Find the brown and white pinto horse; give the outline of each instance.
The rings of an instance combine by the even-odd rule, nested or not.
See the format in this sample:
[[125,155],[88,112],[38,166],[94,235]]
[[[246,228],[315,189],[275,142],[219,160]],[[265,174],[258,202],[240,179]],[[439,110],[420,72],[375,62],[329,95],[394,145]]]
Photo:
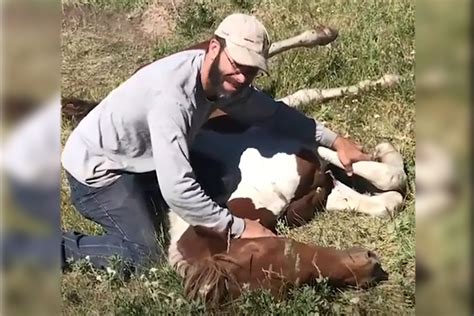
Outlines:
[[[284,219],[291,226],[302,225],[312,219],[317,209],[342,210],[350,208],[380,217],[395,210],[402,202],[402,195],[396,191],[381,192],[387,190],[402,190],[406,179],[400,154],[388,143],[377,146],[375,156],[379,161],[361,162],[354,164],[355,182],[360,189],[376,195],[362,194],[336,179],[330,170],[339,176],[337,154],[326,148],[319,148],[315,151],[306,148],[297,141],[274,135],[263,127],[246,126],[221,113],[215,112],[196,139],[192,147],[191,161],[198,180],[209,195],[217,202],[228,207],[232,214],[240,217],[258,220],[269,229],[275,231],[278,218]],[[373,252],[359,248],[341,250],[300,243],[284,237],[245,239],[230,239],[201,227],[191,227],[174,213],[170,212],[170,231],[169,261],[185,279],[187,293],[189,298],[203,297],[209,302],[217,302],[226,297],[236,297],[245,289],[266,288],[278,297],[292,286],[314,283],[321,278],[328,278],[328,282],[336,286],[357,286],[364,287],[388,277]],[[328,163],[335,163],[331,168]]]

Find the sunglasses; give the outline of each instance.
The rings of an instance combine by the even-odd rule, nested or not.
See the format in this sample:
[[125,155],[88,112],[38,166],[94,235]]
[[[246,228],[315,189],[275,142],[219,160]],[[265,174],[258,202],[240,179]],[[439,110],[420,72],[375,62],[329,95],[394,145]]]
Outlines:
[[223,50],[224,54],[236,73],[237,74],[242,74],[247,77],[261,76],[262,72],[259,68],[250,66],[242,65],[239,64],[234,61],[228,54],[226,49],[224,48]]

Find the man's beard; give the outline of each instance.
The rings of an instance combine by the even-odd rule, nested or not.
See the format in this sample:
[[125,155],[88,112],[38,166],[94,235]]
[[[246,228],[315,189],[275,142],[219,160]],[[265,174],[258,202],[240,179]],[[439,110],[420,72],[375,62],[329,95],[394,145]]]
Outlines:
[[215,99],[221,99],[230,97],[233,95],[237,94],[240,89],[237,91],[233,93],[226,92],[223,88],[224,79],[224,75],[223,73],[219,68],[219,62],[222,51],[219,52],[219,53],[213,61],[210,67],[209,74],[209,81],[211,85],[212,90],[215,92]]
[[226,97],[226,93],[224,92],[222,88],[223,82],[223,78],[224,76],[222,72],[219,68],[219,62],[221,54],[221,51],[217,56],[212,62],[209,73],[209,80],[216,99],[219,99],[223,97]]

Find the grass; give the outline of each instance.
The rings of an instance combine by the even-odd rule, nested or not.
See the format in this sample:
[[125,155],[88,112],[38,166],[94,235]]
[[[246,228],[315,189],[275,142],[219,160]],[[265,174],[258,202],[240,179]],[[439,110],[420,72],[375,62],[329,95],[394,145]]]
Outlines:
[[[373,91],[357,97],[348,97],[323,104],[310,104],[304,107],[305,113],[315,116],[340,134],[349,135],[370,150],[379,142],[385,140],[391,141],[404,156],[410,181],[410,187],[404,208],[391,219],[376,219],[350,212],[326,213],[320,214],[308,225],[293,230],[284,229],[286,234],[298,240],[339,247],[359,245],[375,250],[380,257],[384,268],[390,273],[389,281],[366,291],[351,289],[343,291],[334,290],[322,283],[313,288],[305,287],[295,290],[286,301],[277,302],[264,292],[247,293],[237,301],[221,307],[215,314],[272,315],[340,314],[414,314],[415,298],[415,250],[414,171],[415,140],[414,129],[415,106],[414,95],[414,1],[344,1],[262,0],[258,1],[236,0],[224,2],[207,0],[199,1],[163,1],[163,8],[172,24],[172,35],[152,38],[146,36],[140,16],[152,5],[152,1],[63,0],[64,15],[62,35],[63,69],[63,95],[71,95],[87,99],[99,100],[132,74],[139,66],[209,37],[219,21],[228,14],[236,11],[251,12],[259,17],[267,27],[274,42],[313,27],[318,22],[338,28],[341,36],[329,47],[314,49],[295,49],[274,57],[271,62],[271,75],[257,79],[257,85],[276,97],[281,97],[307,87],[327,88],[352,84],[365,79],[376,79],[387,73],[397,73],[404,77],[403,83],[394,89],[383,91]],[[86,262],[79,264],[62,278],[63,309],[67,315],[98,314],[137,315],[150,314],[202,314],[206,312],[202,302],[188,302],[183,297],[181,280],[167,264],[159,264],[152,270],[127,282],[105,272],[92,270]],[[65,182],[62,191],[62,227],[98,234],[101,229],[77,215],[68,200],[68,189]],[[63,121],[63,141],[72,129],[70,122]]]

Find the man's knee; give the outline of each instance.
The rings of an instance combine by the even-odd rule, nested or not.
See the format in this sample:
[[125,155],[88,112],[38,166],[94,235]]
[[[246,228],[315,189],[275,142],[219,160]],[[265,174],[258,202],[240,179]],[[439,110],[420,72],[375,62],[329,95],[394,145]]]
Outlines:
[[156,263],[159,261],[162,256],[163,252],[157,241],[139,242],[140,243],[134,242],[126,241],[124,245],[127,249],[127,253],[128,259],[132,261],[133,264],[139,266]]
[[98,268],[104,268],[112,264],[111,259],[116,258],[125,264],[137,268],[145,265],[156,264],[161,258],[163,253],[156,239],[129,240],[117,235],[89,236],[79,233],[63,233],[62,248],[63,267],[67,267],[69,261],[74,261],[88,257],[93,265]]

